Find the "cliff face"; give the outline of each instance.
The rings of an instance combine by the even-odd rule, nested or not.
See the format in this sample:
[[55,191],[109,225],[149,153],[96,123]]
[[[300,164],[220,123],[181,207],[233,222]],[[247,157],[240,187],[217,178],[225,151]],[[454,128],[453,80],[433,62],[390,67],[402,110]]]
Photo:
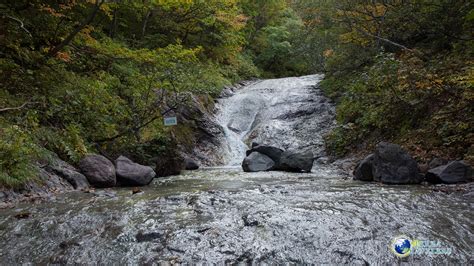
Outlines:
[[216,121],[214,116],[215,108],[214,100],[210,95],[202,96],[198,96],[192,95],[190,104],[185,107],[181,107],[177,112],[177,117],[180,124],[175,131],[175,136],[179,144],[179,148],[184,156],[192,159],[203,165],[210,165],[210,162],[220,163],[223,159],[218,157],[219,153],[215,152],[220,146],[220,140],[223,135],[223,129]]
[[216,116],[219,107],[216,103],[234,95],[238,91],[244,87],[258,82],[258,80],[252,80],[248,81],[242,81],[230,86],[224,87],[219,96],[214,99],[209,96],[193,96],[190,106],[179,110],[178,118],[181,118],[185,125],[192,134],[191,143],[183,139],[180,143],[188,145],[180,145],[185,156],[194,160],[205,166],[209,166],[222,165],[226,164],[226,159],[222,155],[226,153],[222,150],[226,142],[225,130]]

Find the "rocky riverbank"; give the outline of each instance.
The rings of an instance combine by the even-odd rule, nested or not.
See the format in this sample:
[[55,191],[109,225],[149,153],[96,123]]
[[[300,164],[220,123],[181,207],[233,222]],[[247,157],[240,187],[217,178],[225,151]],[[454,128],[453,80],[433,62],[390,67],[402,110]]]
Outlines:
[[[191,130],[192,134],[181,136],[174,136],[180,141],[175,151],[168,154],[157,155],[153,160],[154,169],[150,169],[136,173],[137,167],[133,168],[135,172],[130,174],[135,175],[132,181],[126,176],[118,174],[115,178],[115,169],[116,163],[102,156],[95,155],[91,157],[103,162],[97,165],[96,173],[89,174],[92,183],[81,172],[80,165],[76,167],[58,158],[58,156],[52,153],[48,161],[38,162],[38,173],[36,177],[20,188],[12,188],[0,187],[0,208],[11,207],[20,202],[39,202],[53,199],[62,193],[76,190],[88,192],[94,187],[107,187],[114,186],[118,181],[120,185],[137,186],[149,184],[155,176],[154,170],[156,171],[157,177],[163,177],[178,174],[183,170],[196,170],[202,165],[214,165],[223,164],[223,158],[221,154],[215,151],[220,149],[221,141],[223,137],[223,128],[216,120],[215,114],[216,110],[215,103],[209,95],[201,96],[192,95],[188,104],[179,107],[175,112],[179,122],[187,132]],[[232,95],[240,89],[257,81],[243,81],[230,86],[224,87],[219,98],[223,99]],[[119,169],[123,166],[138,166],[126,157],[117,157]],[[108,168],[110,172],[106,173]]]
[[427,168],[423,169],[410,155],[398,145],[386,142],[382,142],[378,144],[374,153],[369,155],[358,163],[354,171],[354,179],[356,180],[381,182],[387,184],[418,184],[424,181],[435,183],[442,183],[451,184],[472,182],[473,176],[472,167],[463,161],[452,161],[450,162],[439,159],[433,159]]
[[[53,199],[59,194],[76,190],[87,189],[88,185],[87,180],[71,165],[63,161],[56,157],[52,157],[50,162],[46,162],[38,163],[38,168],[39,170],[36,178],[28,182],[21,188],[10,188],[0,187],[0,209],[2,208],[11,207],[20,202],[29,202],[33,203],[51,199]],[[84,179],[86,183],[83,183]]]

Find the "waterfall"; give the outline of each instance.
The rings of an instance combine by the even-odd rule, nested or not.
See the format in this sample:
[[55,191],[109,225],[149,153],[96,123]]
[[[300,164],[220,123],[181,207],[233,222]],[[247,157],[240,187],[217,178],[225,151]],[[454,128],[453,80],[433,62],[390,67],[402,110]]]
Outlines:
[[217,121],[222,127],[224,131],[224,136],[221,153],[227,165],[233,166],[240,165],[244,157],[249,144],[254,141],[260,144],[272,145],[284,149],[311,149],[315,155],[321,155],[323,151],[323,136],[334,124],[334,107],[327,98],[323,96],[318,86],[324,75],[311,75],[309,76],[263,80],[241,88],[234,95],[219,100],[217,105],[218,111],[216,115]]

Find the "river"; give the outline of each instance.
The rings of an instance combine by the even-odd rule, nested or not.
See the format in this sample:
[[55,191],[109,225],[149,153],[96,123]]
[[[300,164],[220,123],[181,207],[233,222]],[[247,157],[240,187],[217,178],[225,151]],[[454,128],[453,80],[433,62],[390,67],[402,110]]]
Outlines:
[[[472,263],[473,239],[473,190],[453,190],[448,193],[438,191],[429,185],[391,186],[350,180],[345,173],[334,165],[316,162],[311,173],[287,173],[279,172],[243,173],[238,165],[245,154],[245,150],[252,141],[274,145],[287,149],[311,149],[317,159],[325,158],[322,135],[334,125],[334,108],[316,86],[323,76],[314,76],[260,81],[243,88],[230,97],[220,100],[217,118],[226,131],[220,152],[226,159],[226,165],[185,172],[179,176],[156,179],[139,193],[133,194],[131,188],[104,189],[89,193],[77,192],[62,194],[49,201],[36,204],[20,204],[11,209],[0,210],[0,264],[36,263],[87,264],[138,264],[206,262],[211,263],[263,262],[267,263],[384,264],[414,263],[441,264],[451,263],[466,264]],[[392,239],[400,234],[414,239],[437,241],[451,250],[450,254],[413,254],[403,259],[397,258],[389,248]],[[28,213],[27,218],[19,219],[20,213]]]

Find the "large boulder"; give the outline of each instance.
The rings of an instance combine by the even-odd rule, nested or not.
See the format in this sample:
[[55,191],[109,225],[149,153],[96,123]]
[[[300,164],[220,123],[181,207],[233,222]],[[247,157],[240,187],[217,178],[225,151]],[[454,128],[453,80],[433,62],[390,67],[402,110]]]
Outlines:
[[132,161],[125,156],[121,156],[115,160],[117,180],[123,185],[141,186],[149,184],[152,181],[156,174],[152,168],[148,166],[141,165]]
[[199,164],[195,161],[189,158],[186,158],[184,163],[185,165],[185,170],[195,170],[199,169]]
[[312,166],[313,166],[314,156],[311,151],[303,152],[284,151],[281,155],[278,165],[276,169],[285,171],[294,172],[311,172]]
[[245,172],[252,172],[267,171],[271,170],[275,166],[275,162],[269,157],[268,156],[258,152],[252,152],[251,154],[244,159],[242,163],[242,167]]
[[116,174],[114,164],[109,160],[103,156],[95,154],[91,154],[84,157],[79,163],[79,168],[81,172],[85,175],[88,180],[90,184],[96,187],[112,187],[116,185]]
[[272,146],[262,145],[256,145],[250,150],[253,152],[258,152],[265,155],[269,157],[274,161],[276,165],[278,165],[283,152],[283,150]]
[[354,175],[354,180],[369,181],[373,181],[374,177],[373,176],[373,171],[375,155],[371,154],[365,158],[360,162],[357,165],[353,173]]
[[467,182],[472,180],[472,169],[469,165],[462,161],[453,161],[449,163],[432,169],[427,172],[426,177],[427,181],[434,183],[444,183],[451,184],[463,182]]
[[382,142],[377,145],[373,160],[373,180],[388,184],[412,184],[419,183],[423,180],[423,176],[419,174],[417,162],[405,151],[398,145],[386,142]]

